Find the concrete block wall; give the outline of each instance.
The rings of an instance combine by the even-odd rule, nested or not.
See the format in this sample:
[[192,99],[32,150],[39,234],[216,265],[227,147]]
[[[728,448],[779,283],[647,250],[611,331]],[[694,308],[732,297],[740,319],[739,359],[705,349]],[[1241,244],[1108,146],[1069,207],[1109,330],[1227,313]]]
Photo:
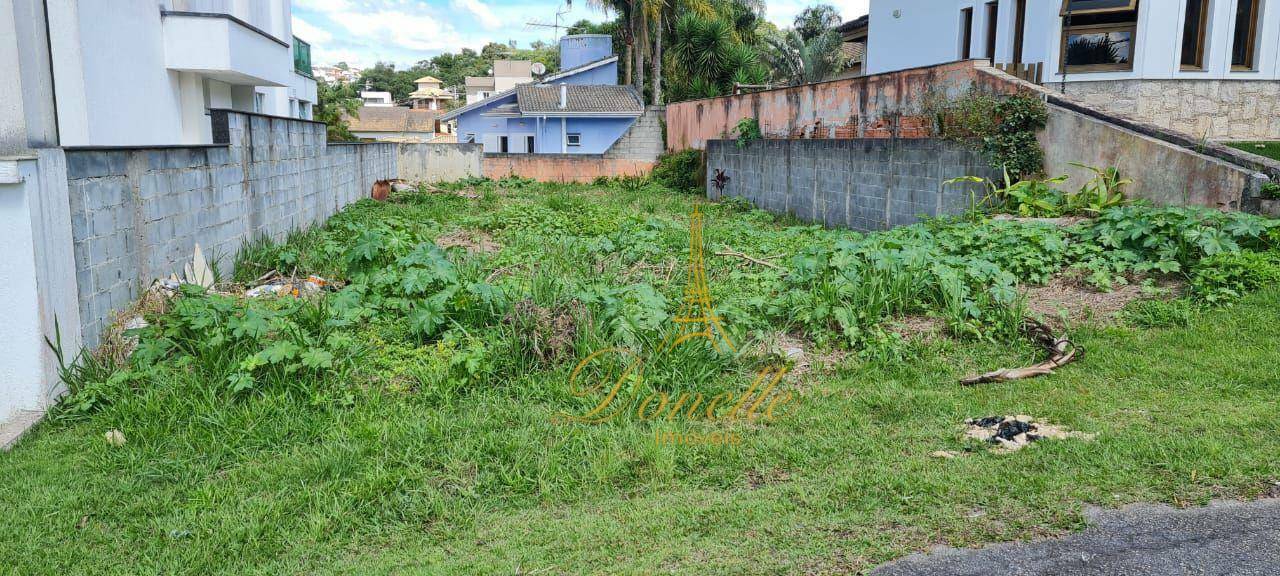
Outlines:
[[663,154],[665,147],[663,139],[663,124],[665,120],[666,109],[662,106],[647,106],[644,114],[636,120],[624,135],[620,138],[605,152],[604,157],[608,159],[618,159],[651,162],[655,161]]
[[[959,215],[970,207],[971,193],[983,193],[975,184],[945,184],[946,180],[965,175],[992,177],[997,176],[980,154],[962,145],[938,139],[797,140],[763,139],[739,147],[735,140],[707,140],[707,189],[709,198],[741,197],[751,201],[754,206],[778,214],[790,214],[808,222],[863,231],[881,230],[917,222],[921,216]],[[719,169],[730,179],[721,194],[712,181]]]
[[425,182],[429,183],[453,181],[471,177],[479,177],[482,173],[483,145],[471,143],[403,143],[397,145],[397,163],[400,178],[412,182]]
[[262,235],[280,241],[291,231],[319,223],[352,202],[367,196],[375,180],[396,178],[395,144],[328,145],[322,123],[218,110],[213,113],[214,136],[223,143],[215,146],[117,149],[89,148],[66,150],[67,179],[81,325],[85,345],[93,348],[115,312],[128,306],[153,279],[181,272],[197,244],[229,274],[235,255],[245,242]]

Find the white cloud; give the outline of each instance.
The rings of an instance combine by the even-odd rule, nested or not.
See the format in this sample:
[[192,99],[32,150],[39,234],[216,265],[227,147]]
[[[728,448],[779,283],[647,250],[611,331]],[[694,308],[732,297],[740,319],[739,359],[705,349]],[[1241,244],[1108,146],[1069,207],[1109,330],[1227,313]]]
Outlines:
[[329,13],[346,11],[351,8],[350,3],[346,0],[294,0],[295,7],[302,8],[324,13]]
[[346,12],[329,14],[331,19],[346,28],[352,36],[368,42],[371,48],[383,47],[419,51],[455,50],[463,46],[478,48],[483,47],[484,41],[469,41],[457,33],[449,24],[431,16],[411,14],[398,11],[384,11],[374,13]]
[[451,4],[455,10],[464,10],[471,13],[484,27],[491,29],[497,28],[503,25],[502,20],[497,17],[490,7],[480,0],[453,0]]
[[294,15],[291,22],[293,34],[310,43],[313,45],[327,43],[333,39],[332,34],[327,31],[312,25]]

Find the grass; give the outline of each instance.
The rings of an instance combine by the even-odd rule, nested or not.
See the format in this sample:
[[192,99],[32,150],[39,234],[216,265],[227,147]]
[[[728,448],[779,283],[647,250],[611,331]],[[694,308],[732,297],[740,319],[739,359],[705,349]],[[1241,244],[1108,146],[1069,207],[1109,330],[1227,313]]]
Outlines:
[[1280,160],[1280,142],[1276,141],[1268,141],[1264,142],[1229,142],[1228,145],[1232,147],[1275,160]]
[[[1272,287],[1227,308],[1181,312],[1168,328],[1082,325],[1071,335],[1089,354],[1053,377],[972,388],[956,385],[962,375],[1027,363],[1035,354],[1019,344],[949,339],[897,343],[890,357],[847,355],[832,368],[785,380],[799,396],[792,409],[773,422],[725,424],[742,438],[740,445],[657,445],[656,431],[720,429],[705,423],[655,424],[628,418],[594,426],[557,423],[556,413],[583,408],[568,387],[569,362],[517,361],[503,343],[519,339],[498,325],[464,338],[415,335],[403,314],[380,313],[349,329],[357,341],[339,375],[298,371],[284,382],[233,395],[199,358],[165,361],[114,391],[96,410],[47,421],[0,461],[0,573],[368,574],[746,574],[851,573],[941,543],[963,546],[1057,534],[1082,527],[1082,505],[1116,506],[1144,500],[1194,506],[1215,498],[1255,498],[1280,477],[1276,366],[1280,357],[1280,288]],[[397,222],[411,235],[434,238],[460,230],[487,230],[504,248],[490,255],[449,250],[463,278],[505,271],[494,283],[551,303],[579,284],[650,284],[671,303],[682,290],[687,218],[695,198],[642,186],[604,187],[475,184],[476,199],[443,194],[405,196],[386,204],[358,203],[324,229],[294,235],[286,246],[259,244],[241,258],[241,279],[289,266],[338,278],[348,274],[332,250],[353,241],[343,225]],[[725,246],[777,262],[812,245],[856,238],[724,204],[706,204],[709,286],[743,347],[777,329],[802,330],[750,311],[777,271],[710,254]],[[965,450],[958,428],[966,417],[1025,413],[1098,435],[1097,440],[1044,442],[1010,456],[978,450],[948,461],[929,457],[936,450]],[[654,385],[681,384],[690,372],[712,368],[698,386],[732,386],[752,368],[694,355],[667,374],[655,367]],[[462,378],[453,360],[487,345],[489,372]],[[125,432],[127,445],[112,448],[102,437],[111,428]],[[835,345],[809,345],[809,355],[825,354]],[[612,251],[598,247],[601,236],[614,239]],[[643,302],[623,293],[619,307]]]

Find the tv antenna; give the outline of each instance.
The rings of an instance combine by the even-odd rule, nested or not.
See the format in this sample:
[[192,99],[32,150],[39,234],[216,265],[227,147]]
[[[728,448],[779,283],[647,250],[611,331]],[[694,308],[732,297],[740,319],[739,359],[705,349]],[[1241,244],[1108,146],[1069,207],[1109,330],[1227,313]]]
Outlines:
[[568,29],[569,25],[563,25],[560,23],[562,18],[569,13],[570,7],[567,3],[559,8],[555,14],[554,21],[551,23],[541,20],[537,20],[526,23],[526,29],[531,28],[552,28],[557,39],[560,37],[560,29]]

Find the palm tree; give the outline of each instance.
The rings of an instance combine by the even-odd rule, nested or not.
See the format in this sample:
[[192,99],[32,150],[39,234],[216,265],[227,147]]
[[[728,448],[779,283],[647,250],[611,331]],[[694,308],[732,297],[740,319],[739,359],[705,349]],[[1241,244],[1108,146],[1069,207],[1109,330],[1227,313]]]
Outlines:
[[755,49],[736,40],[734,29],[728,21],[717,16],[707,17],[687,11],[676,20],[667,62],[670,72],[668,76],[671,91],[676,99],[708,97],[723,95],[732,91],[735,82],[747,84],[762,83],[767,75],[762,67]]
[[806,40],[798,30],[791,29],[782,32],[777,36],[765,38],[772,49],[769,59],[773,67],[775,78],[788,84],[794,85],[822,81],[843,69],[846,64],[846,58],[841,49],[842,40],[839,34],[832,29]]

